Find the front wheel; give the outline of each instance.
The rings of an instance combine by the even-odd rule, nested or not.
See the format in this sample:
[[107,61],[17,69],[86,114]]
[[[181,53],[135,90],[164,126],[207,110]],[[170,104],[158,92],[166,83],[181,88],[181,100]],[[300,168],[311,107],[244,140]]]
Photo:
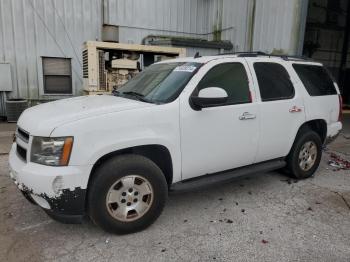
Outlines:
[[322,152],[322,143],[319,135],[315,132],[309,129],[304,129],[299,133],[287,158],[287,169],[291,175],[298,179],[302,179],[310,177],[314,174],[318,167],[320,163]]
[[111,159],[104,163],[97,171],[90,185],[88,197],[88,208],[90,217],[94,223],[109,232],[121,234],[129,233],[139,231],[151,225],[158,217],[161,213],[165,204],[167,197],[167,182],[162,172],[156,164],[147,158],[137,155],[122,155]]

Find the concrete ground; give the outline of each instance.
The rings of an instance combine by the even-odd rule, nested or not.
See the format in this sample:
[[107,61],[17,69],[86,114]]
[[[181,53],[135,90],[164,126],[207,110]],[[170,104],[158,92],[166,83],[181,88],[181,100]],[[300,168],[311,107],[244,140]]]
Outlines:
[[259,173],[239,179],[229,184],[186,193],[171,194],[163,214],[150,228],[138,233],[121,236],[105,233],[88,221],[78,225],[66,225],[53,221],[38,207],[27,202],[8,177],[8,156],[6,151],[9,147],[14,125],[0,124],[0,261],[350,261],[350,171],[336,170],[327,164],[332,152],[336,153],[346,159],[350,160],[350,133],[348,122],[342,135],[324,151],[321,165],[315,177],[302,181],[291,180],[277,172]]

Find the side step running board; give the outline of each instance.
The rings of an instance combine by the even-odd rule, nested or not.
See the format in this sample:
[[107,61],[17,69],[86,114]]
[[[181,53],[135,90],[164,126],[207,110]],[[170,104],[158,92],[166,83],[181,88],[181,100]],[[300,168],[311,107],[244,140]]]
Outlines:
[[170,191],[189,191],[192,189],[197,189],[209,186],[210,185],[219,184],[233,180],[238,177],[239,177],[254,173],[263,173],[281,168],[285,166],[286,162],[282,159],[268,161],[256,164],[218,173],[205,175],[191,179],[186,180],[172,184]]

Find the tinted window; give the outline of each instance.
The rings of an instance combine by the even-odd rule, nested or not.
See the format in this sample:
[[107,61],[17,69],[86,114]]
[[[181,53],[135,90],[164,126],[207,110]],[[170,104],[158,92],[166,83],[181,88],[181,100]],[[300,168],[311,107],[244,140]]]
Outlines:
[[302,82],[308,92],[310,96],[317,96],[332,95],[337,94],[334,84],[331,78],[328,73],[323,67],[319,66],[310,65],[296,64],[292,64],[295,70]]
[[254,67],[256,74],[259,86],[262,101],[268,101],[286,99],[292,98],[294,95],[294,88],[289,75],[285,68],[281,65],[276,63],[260,62],[256,62],[258,63],[254,63]]
[[246,103],[250,102],[250,94],[247,76],[244,66],[240,63],[223,63],[225,64],[220,64],[210,69],[207,73],[198,84],[198,91],[205,88],[210,87],[218,87],[223,88],[227,92],[228,96],[228,104]]

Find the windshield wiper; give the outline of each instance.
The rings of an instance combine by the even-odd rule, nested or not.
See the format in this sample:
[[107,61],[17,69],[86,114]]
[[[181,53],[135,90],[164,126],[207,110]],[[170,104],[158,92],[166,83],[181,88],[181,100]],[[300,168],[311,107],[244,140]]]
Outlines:
[[117,89],[113,89],[112,92],[113,95],[119,96],[121,94],[120,91],[115,90]]
[[151,103],[152,102],[144,98],[144,95],[140,93],[132,91],[127,91],[125,92],[118,92],[119,96],[121,93],[121,95],[126,94],[124,95],[129,95],[137,98],[139,101]]
[[144,95],[140,93],[132,91],[125,91],[127,92],[122,92],[122,94],[130,95],[140,97],[144,97]]

